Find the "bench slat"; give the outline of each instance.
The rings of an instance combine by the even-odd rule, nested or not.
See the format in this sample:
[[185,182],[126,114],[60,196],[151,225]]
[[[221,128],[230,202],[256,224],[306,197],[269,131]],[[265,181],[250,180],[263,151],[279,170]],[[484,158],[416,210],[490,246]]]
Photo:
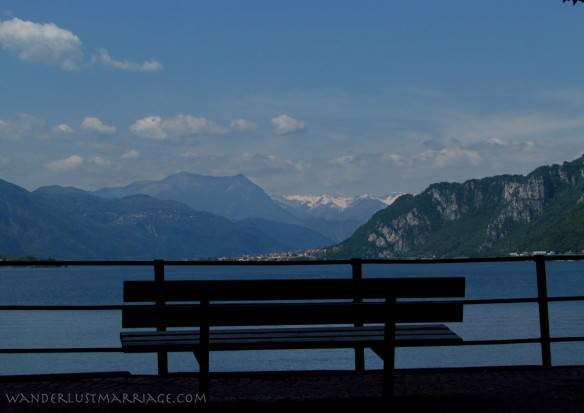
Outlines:
[[[300,333],[307,334],[359,334],[363,335],[368,334],[374,335],[383,333],[383,326],[370,326],[360,327],[349,326],[345,327],[313,327],[291,328],[270,328],[238,329],[215,329],[210,332],[213,337],[222,337],[245,336],[250,334],[261,335],[269,335],[294,336]],[[142,340],[151,337],[164,337],[176,339],[198,337],[200,332],[197,330],[173,330],[164,332],[150,331],[133,331],[120,333],[124,341],[129,342],[133,340]],[[448,327],[442,324],[430,324],[426,325],[398,325],[396,331],[396,335],[429,334],[440,334],[446,331],[451,331]]]
[[[211,331],[211,333],[217,336],[224,334],[228,335],[235,334],[246,334],[250,333],[259,334],[270,334],[274,333],[291,334],[299,329],[293,328],[282,328],[260,328],[238,329],[228,329],[218,328]],[[120,334],[126,340],[131,340],[135,337],[145,337],[149,335],[155,336],[160,334],[171,337],[191,336],[200,334],[198,330],[172,330],[163,332],[149,331],[125,331]],[[332,331],[341,332],[352,332],[358,329],[364,334],[368,332],[377,333],[383,329],[383,325],[356,327],[352,326],[320,327],[302,327],[301,331],[311,332]],[[404,325],[397,325],[397,334],[410,333],[414,334],[421,331],[430,333],[434,331],[440,332],[446,330],[450,331],[448,327],[442,324],[424,324]]]
[[[382,343],[384,339],[384,331],[383,326],[377,327],[360,327],[293,329],[252,329],[230,330],[213,330],[210,334],[210,350],[276,349],[299,348],[325,348],[346,347],[362,345],[372,346],[376,343]],[[121,333],[122,345],[125,352],[137,352],[167,350],[180,351],[193,351],[200,343],[200,337],[198,331],[171,331],[162,332]],[[412,346],[449,345],[461,342],[461,338],[444,325],[422,326],[398,326],[396,333],[396,346]]]
[[202,299],[217,300],[278,300],[356,298],[384,298],[389,294],[404,298],[465,297],[465,277],[418,277],[414,278],[343,279],[292,279],[233,280],[225,281],[221,280],[155,281],[125,281],[124,286],[124,302],[182,301],[197,301]]
[[[207,311],[200,305],[132,306],[123,310],[122,323],[123,328],[136,327],[180,327],[199,326],[204,319],[212,326],[294,325],[342,324],[365,323],[382,323],[388,319],[386,303],[368,303],[337,302],[333,303],[273,303],[251,304],[211,304]],[[396,322],[402,323],[439,322],[460,322],[463,317],[463,307],[462,303],[418,302],[397,303],[394,317]]]

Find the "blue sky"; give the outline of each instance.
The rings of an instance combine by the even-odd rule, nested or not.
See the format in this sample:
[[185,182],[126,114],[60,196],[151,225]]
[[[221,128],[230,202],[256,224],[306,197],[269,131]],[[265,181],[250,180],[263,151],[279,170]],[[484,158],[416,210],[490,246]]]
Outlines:
[[435,181],[459,181],[506,173],[527,173],[537,166],[571,160],[584,153],[584,45],[584,4],[573,5],[560,0],[424,1],[178,1],[133,0],[88,2],[4,0],[0,5],[0,178],[31,189],[50,184],[71,185],[86,189],[125,184],[142,179],[159,179],[178,170],[208,175],[245,175],[273,194],[386,194],[392,192],[418,192]]

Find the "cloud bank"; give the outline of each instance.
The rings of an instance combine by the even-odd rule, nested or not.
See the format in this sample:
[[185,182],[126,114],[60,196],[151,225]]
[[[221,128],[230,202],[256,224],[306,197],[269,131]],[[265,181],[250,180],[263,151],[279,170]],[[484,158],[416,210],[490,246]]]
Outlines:
[[233,119],[230,123],[230,127],[232,130],[244,132],[245,131],[249,131],[257,129],[257,124],[255,123],[242,118],[237,118],[239,119]]
[[15,52],[21,60],[33,62],[57,65],[64,70],[78,70],[83,54],[82,41],[70,31],[60,28],[53,23],[41,24],[14,18],[11,20],[0,22],[0,42],[2,49]]
[[46,164],[47,168],[55,172],[65,172],[70,171],[76,169],[82,165],[84,160],[81,156],[77,155],[73,155],[65,159],[53,161]]
[[159,116],[151,116],[138,120],[130,127],[130,131],[135,135],[146,139],[161,140],[191,136],[206,134],[215,135],[228,133],[229,129],[223,126],[203,117],[196,117],[189,115],[180,114],[172,117],[163,118]]
[[[21,60],[31,62],[57,66],[66,71],[75,71],[92,66],[91,62],[97,59],[86,58],[82,42],[79,37],[70,31],[59,27],[54,23],[38,23],[27,21],[14,17],[10,20],[0,21],[0,45],[2,49],[16,53]],[[105,48],[100,48],[98,59],[105,67],[118,70],[136,72],[155,72],[163,70],[163,65],[153,59],[143,63],[137,63],[130,60],[121,61],[113,59]]]

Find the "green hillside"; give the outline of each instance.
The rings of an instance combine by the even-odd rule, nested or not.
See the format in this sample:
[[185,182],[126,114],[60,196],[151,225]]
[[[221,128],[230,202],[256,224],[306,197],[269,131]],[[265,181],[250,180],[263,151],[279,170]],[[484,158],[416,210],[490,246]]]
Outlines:
[[364,258],[494,256],[544,250],[579,253],[584,251],[584,156],[571,162],[566,162],[562,165],[542,166],[526,176],[518,175],[505,175],[458,183],[440,183],[432,185],[418,195],[403,196],[387,208],[377,213],[347,240],[329,250],[326,258],[341,258],[360,257]]

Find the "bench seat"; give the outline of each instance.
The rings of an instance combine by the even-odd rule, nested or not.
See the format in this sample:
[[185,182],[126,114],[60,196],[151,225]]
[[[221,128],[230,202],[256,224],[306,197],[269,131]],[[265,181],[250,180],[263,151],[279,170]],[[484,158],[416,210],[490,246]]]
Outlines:
[[[286,349],[334,348],[348,348],[361,346],[374,348],[376,344],[383,344],[384,338],[384,326],[349,327],[328,327],[274,328],[240,329],[212,329],[209,334],[209,351],[234,350]],[[198,330],[176,330],[159,332],[155,331],[121,332],[122,347],[125,352],[130,353],[154,351],[193,351],[200,346],[200,335]],[[463,339],[443,324],[429,324],[427,325],[400,325],[396,326],[395,346],[428,346],[453,345],[461,343]]]

